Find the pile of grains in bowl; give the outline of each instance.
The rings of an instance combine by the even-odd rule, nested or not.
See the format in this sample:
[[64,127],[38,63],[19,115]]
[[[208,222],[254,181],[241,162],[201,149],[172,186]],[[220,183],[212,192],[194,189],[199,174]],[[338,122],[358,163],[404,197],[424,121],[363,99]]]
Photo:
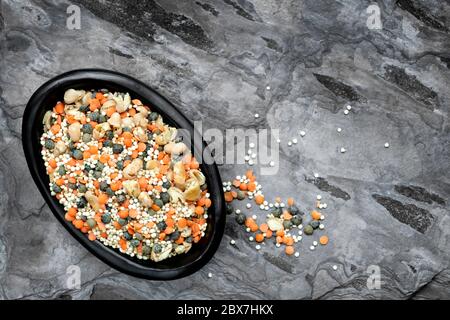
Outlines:
[[42,155],[50,181],[49,186],[52,193],[65,208],[65,219],[69,221],[92,241],[99,240],[105,245],[119,250],[123,253],[140,259],[158,261],[186,252],[203,237],[207,226],[207,211],[211,204],[205,180],[198,163],[186,145],[177,138],[177,129],[164,123],[162,116],[137,99],[132,99],[128,93],[111,92],[107,90],[91,91],[68,89],[64,95],[64,102],[58,102],[52,110],[47,112],[43,119],[44,132],[41,137]]

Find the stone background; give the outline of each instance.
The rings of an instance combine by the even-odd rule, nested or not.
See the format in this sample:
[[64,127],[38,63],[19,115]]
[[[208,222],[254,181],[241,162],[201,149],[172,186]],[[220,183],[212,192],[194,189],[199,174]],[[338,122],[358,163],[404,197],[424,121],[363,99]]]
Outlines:
[[[450,2],[437,0],[305,0],[89,1],[38,1],[2,0],[0,15],[1,54],[0,71],[0,299],[102,299],[261,298],[273,299],[450,298],[449,244],[450,146],[449,106],[450,98]],[[288,257],[268,244],[258,253],[231,215],[220,248],[210,263],[194,275],[172,282],[153,282],[132,278],[109,268],[86,251],[60,226],[43,201],[28,172],[21,146],[21,119],[24,108],[33,91],[48,79],[68,70],[86,67],[102,67],[130,74],[155,88],[185,112],[191,120],[204,120],[204,128],[279,128],[281,137],[279,171],[278,175],[260,177],[266,196],[294,196],[304,210],[310,210],[319,192],[328,205],[325,222],[331,243],[312,252],[308,249],[312,239],[307,237],[299,244],[300,258]],[[71,3],[81,7],[81,30],[70,30],[66,27],[67,9]],[[81,266],[82,285],[80,290],[68,290],[66,270],[71,265]],[[365,9],[376,2],[381,11],[382,30],[370,30],[365,23],[370,15]],[[380,266],[382,285],[377,291],[367,288],[367,268],[371,265]],[[224,181],[244,172],[244,165],[224,165],[220,167]],[[297,136],[300,128],[308,133],[295,145],[289,148],[286,141]],[[343,115],[343,109],[349,102],[353,107],[349,115]],[[338,150],[343,146],[348,150],[343,155]],[[315,171],[321,175],[319,179],[312,178]],[[228,244],[233,237],[237,246]],[[382,147],[387,140],[391,148]],[[339,135],[336,127],[344,128]]]

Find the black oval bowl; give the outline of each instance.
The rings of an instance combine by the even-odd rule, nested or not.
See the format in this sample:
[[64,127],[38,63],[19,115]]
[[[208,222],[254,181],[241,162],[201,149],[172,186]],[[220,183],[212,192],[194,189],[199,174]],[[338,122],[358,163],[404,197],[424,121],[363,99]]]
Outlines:
[[[141,278],[156,280],[167,280],[179,278],[190,274],[200,269],[210,260],[217,249],[223,235],[225,224],[225,205],[221,179],[216,165],[212,160],[206,145],[201,138],[194,138],[194,134],[199,137],[190,121],[166,99],[143,83],[129,76],[112,71],[95,69],[83,69],[68,72],[60,75],[43,84],[31,97],[24,112],[22,128],[22,139],[25,156],[32,176],[37,186],[54,215],[73,237],[92,253],[108,265],[122,272]],[[105,246],[97,240],[91,241],[70,223],[64,219],[65,212],[63,206],[50,194],[49,181],[41,154],[40,137],[44,131],[42,122],[45,112],[52,109],[58,101],[62,101],[64,93],[68,88],[83,89],[107,89],[111,91],[128,92],[133,98],[137,98],[163,116],[165,122],[175,127],[187,130],[192,138],[191,143],[194,154],[197,159],[202,159],[200,166],[205,176],[209,191],[211,195],[212,205],[208,210],[207,229],[203,238],[186,253],[158,262],[137,259],[121,253],[117,250]]]

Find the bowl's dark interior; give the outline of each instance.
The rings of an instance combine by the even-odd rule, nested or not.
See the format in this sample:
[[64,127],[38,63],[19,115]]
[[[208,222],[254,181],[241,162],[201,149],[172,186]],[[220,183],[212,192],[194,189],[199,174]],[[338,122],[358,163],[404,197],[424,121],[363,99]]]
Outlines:
[[[42,92],[37,91],[30,101],[38,101],[38,105],[28,106],[26,112],[29,111],[31,115],[24,115],[24,121],[32,122],[24,125],[24,130],[29,133],[31,141],[25,141],[28,135],[24,131],[24,147],[28,162],[34,178],[52,210],[57,217],[74,236],[86,247],[104,261],[121,270],[138,276],[169,278],[178,277],[182,274],[170,273],[162,275],[149,275],[145,272],[183,269],[181,273],[190,273],[196,270],[188,270],[188,267],[197,264],[200,268],[204,263],[201,259],[209,260],[218,245],[223,232],[223,198],[221,182],[215,165],[201,163],[201,169],[205,175],[212,202],[212,206],[208,209],[207,229],[203,238],[197,243],[193,245],[189,252],[158,262],[133,258],[109,247],[105,246],[98,241],[91,242],[69,222],[65,221],[63,208],[56,199],[51,196],[48,185],[49,181],[40,153],[41,147],[39,140],[43,132],[42,120],[46,111],[52,109],[57,101],[62,101],[64,93],[69,88],[89,90],[94,89],[107,89],[112,92],[129,92],[132,98],[138,98],[153,110],[161,114],[165,122],[174,127],[186,129],[194,136],[192,124],[168,102],[151,89],[131,78],[124,78],[119,81],[112,79],[104,80],[99,77],[74,78],[57,82]],[[192,149],[198,160],[205,147],[204,143],[196,144],[192,141]],[[112,78],[115,76],[119,78],[125,76],[113,74]]]

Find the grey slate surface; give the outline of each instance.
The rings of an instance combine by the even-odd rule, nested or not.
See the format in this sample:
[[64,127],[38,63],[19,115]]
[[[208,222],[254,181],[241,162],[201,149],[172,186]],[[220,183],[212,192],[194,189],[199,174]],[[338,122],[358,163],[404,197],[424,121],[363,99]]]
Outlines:
[[[376,1],[381,9],[382,30],[369,30],[366,25],[368,7],[373,1],[341,0],[276,0],[120,1],[39,1],[1,0],[0,22],[1,45],[0,76],[0,299],[34,299],[51,298],[74,299],[134,298],[157,299],[226,299],[249,298],[285,299],[450,298],[449,246],[450,144],[449,110],[450,94],[450,5],[448,1],[390,0]],[[305,237],[298,258],[288,257],[269,244],[258,253],[243,230],[230,218],[220,248],[210,263],[194,275],[171,282],[144,281],[127,276],[109,268],[83,249],[58,223],[45,204],[30,177],[21,147],[21,119],[24,108],[33,91],[48,79],[68,70],[87,67],[101,67],[128,73],[158,90],[186,113],[191,120],[203,119],[205,128],[280,128],[282,142],[279,174],[260,178],[266,195],[292,196],[300,201],[303,210],[310,209],[318,192],[328,204],[326,226],[331,240],[328,246],[309,251],[311,239]],[[66,8],[73,3],[81,7],[81,30],[66,29]],[[71,264],[81,267],[82,285],[79,290],[67,288],[67,269]],[[371,265],[380,266],[382,283],[380,289],[369,289],[367,268]],[[244,171],[244,166],[222,165],[220,171],[225,181]],[[287,147],[286,141],[297,135],[300,128],[308,133],[296,146]],[[343,116],[343,108],[348,102],[354,107],[348,116]],[[342,145],[348,150],[343,155],[338,151]],[[322,179],[313,179],[313,172],[318,172]],[[236,239],[236,247],[229,244],[230,238]],[[387,140],[391,148],[382,147]]]

